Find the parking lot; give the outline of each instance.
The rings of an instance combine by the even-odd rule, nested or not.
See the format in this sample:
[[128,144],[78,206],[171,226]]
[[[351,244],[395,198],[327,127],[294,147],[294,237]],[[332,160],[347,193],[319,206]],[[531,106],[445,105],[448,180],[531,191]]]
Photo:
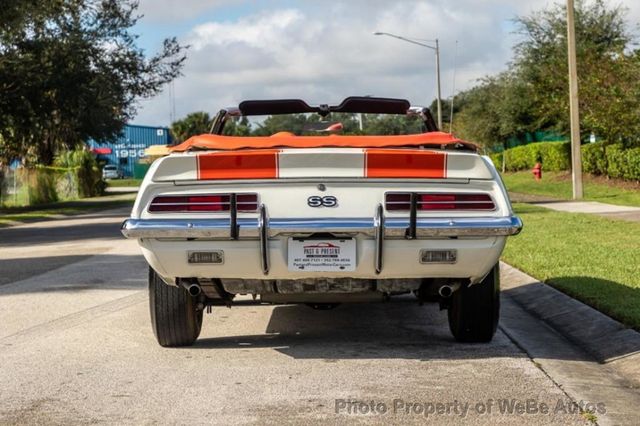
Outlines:
[[[420,423],[429,418],[444,421],[463,418],[470,423],[581,424],[591,420],[571,406],[576,397],[562,381],[522,349],[517,334],[528,327],[543,341],[549,331],[504,296],[501,327],[491,344],[469,345],[454,343],[447,326],[446,313],[433,305],[419,306],[412,296],[386,304],[340,306],[332,311],[315,311],[305,306],[273,306],[219,307],[206,316],[201,337],[192,349],[166,349],[158,346],[151,331],[146,294],[146,265],[134,241],[122,239],[117,228],[127,211],[123,209],[73,218],[31,224],[0,230],[0,423],[68,424],[73,423],[261,423],[342,421]],[[627,418],[625,412],[615,412],[607,398],[621,395],[599,391],[600,376],[586,376],[579,366],[590,361],[567,343],[547,352],[546,358],[573,371],[585,386],[603,398],[584,402],[605,404],[609,414],[595,414],[601,422]],[[518,413],[518,403],[530,404],[526,411]]]

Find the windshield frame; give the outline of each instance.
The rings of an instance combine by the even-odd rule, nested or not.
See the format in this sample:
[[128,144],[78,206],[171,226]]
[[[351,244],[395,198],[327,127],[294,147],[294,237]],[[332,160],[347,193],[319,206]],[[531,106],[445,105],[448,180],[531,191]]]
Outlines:
[[[405,108],[399,109],[400,102],[404,102],[407,108],[405,114],[408,116],[417,116],[422,119],[426,132],[436,132],[439,130],[429,109],[424,107],[412,106],[407,101],[382,98],[356,97],[351,97],[344,100],[340,105],[336,106],[320,105],[316,107],[309,106],[302,101],[293,100],[253,101],[246,101],[240,104],[241,106],[247,102],[254,103],[259,103],[263,102],[267,108],[259,109],[260,114],[243,114],[241,107],[233,107],[220,110],[214,119],[209,133],[219,135],[223,134],[225,125],[230,119],[237,118],[269,114],[269,105],[281,106],[279,103],[291,102],[302,102],[309,110],[305,112],[315,112],[324,117],[332,112],[347,112],[356,114],[361,113],[365,114],[396,115],[402,115],[401,111]],[[274,108],[270,115],[275,115],[288,114],[283,109]],[[383,102],[395,102],[392,108],[385,109]]]

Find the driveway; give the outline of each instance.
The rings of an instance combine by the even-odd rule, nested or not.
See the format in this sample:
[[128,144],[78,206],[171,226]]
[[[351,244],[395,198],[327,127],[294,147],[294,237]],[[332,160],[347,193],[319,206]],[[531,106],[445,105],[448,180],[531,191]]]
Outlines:
[[[442,422],[462,421],[472,424],[589,424],[574,404],[577,396],[568,394],[560,383],[525,353],[515,337],[525,330],[543,341],[551,331],[504,296],[502,324],[491,344],[471,345],[455,343],[448,330],[445,312],[432,305],[419,306],[411,296],[386,304],[341,306],[332,311],[315,311],[305,306],[277,306],[263,305],[216,309],[206,316],[201,337],[193,348],[168,350],[157,345],[151,331],[146,294],[146,265],[135,242],[122,239],[117,228],[127,211],[123,209],[69,219],[45,222],[0,230],[0,423],[124,423],[128,424],[155,423],[310,423],[354,421],[362,423],[423,423],[427,418]],[[580,363],[591,363],[588,357],[564,340],[544,354],[562,368],[579,368]],[[609,414],[596,414],[599,422],[625,423],[627,413],[612,413],[609,402],[615,395],[583,402],[602,405]],[[598,369],[593,377],[585,377],[598,394]]]

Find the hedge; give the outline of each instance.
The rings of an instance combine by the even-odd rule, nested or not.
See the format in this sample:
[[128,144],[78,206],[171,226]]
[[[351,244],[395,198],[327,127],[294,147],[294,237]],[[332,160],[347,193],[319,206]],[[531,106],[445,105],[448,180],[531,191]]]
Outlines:
[[502,171],[503,159],[503,152],[493,152],[495,153],[490,153],[489,156],[495,166],[497,170]]
[[640,148],[625,149],[620,145],[610,145],[605,147],[606,167],[605,172],[600,174],[606,175],[610,177],[636,181],[640,180]]
[[[629,180],[640,181],[640,148],[625,149],[621,144],[606,145],[602,142],[586,144],[581,147],[583,172],[591,174]],[[502,169],[503,157],[505,160],[505,167],[507,171],[531,170],[538,161],[546,171],[562,171],[571,169],[571,155],[569,142],[543,142],[541,143],[534,143],[510,149],[503,152],[490,154],[490,157],[498,170]]]
[[581,147],[583,170],[584,172],[596,175],[607,175],[607,159],[605,151],[605,145],[602,143],[592,143]]
[[504,151],[505,166],[507,171],[530,170],[539,162],[543,165],[544,170],[551,171],[558,171],[570,169],[570,144],[566,142],[548,142],[546,143],[534,143],[517,147]]

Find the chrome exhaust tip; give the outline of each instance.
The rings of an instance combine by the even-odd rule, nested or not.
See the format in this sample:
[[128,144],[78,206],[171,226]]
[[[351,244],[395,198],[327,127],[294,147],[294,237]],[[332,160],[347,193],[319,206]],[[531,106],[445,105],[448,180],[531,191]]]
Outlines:
[[201,288],[199,284],[191,284],[187,286],[187,290],[189,294],[193,297],[199,296],[201,293]]
[[443,285],[438,289],[438,293],[441,297],[446,298],[450,298],[453,293],[453,289],[448,285]]
[[456,284],[448,285],[442,285],[438,290],[438,294],[443,298],[450,298],[453,294],[453,293],[459,289],[460,285],[459,283],[454,283]]

